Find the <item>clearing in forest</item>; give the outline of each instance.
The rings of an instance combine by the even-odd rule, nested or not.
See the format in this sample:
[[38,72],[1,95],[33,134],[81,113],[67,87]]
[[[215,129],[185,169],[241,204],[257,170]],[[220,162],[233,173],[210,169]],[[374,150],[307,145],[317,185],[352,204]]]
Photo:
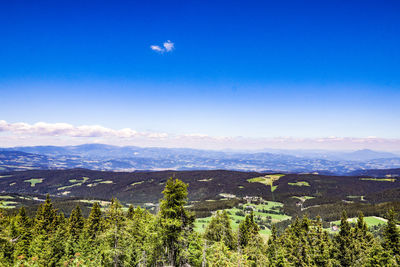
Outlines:
[[261,183],[267,185],[269,185],[271,188],[271,192],[274,192],[277,188],[279,186],[274,186],[273,183],[281,178],[285,174],[269,174],[271,175],[267,175],[259,177],[252,178],[247,180],[248,182],[253,183],[258,182],[256,183]]
[[310,186],[310,184],[306,181],[297,181],[299,182],[289,183],[288,184],[288,185],[295,186]]
[[[244,220],[246,215],[253,211],[257,224],[260,226],[260,234],[267,236],[271,234],[270,228],[272,224],[285,220],[292,218],[287,215],[283,214],[282,210],[283,204],[279,202],[268,201],[262,204],[253,204],[247,203],[230,209],[226,209],[231,220],[231,225],[233,230],[237,232],[240,222]],[[195,229],[202,234],[205,230],[211,219],[211,215],[210,217],[196,219],[195,224]]]
[[[377,226],[377,225],[386,224],[387,220],[383,218],[375,216],[366,216],[368,217],[364,217],[364,221],[365,221],[368,227]],[[347,221],[350,223],[357,223],[357,218],[349,218]],[[340,220],[336,220],[338,221],[332,221],[331,223],[332,227],[333,225],[340,226]]]
[[33,179],[25,180],[23,181],[25,182],[27,182],[31,183],[31,187],[36,187],[34,186],[38,183],[42,183],[43,182],[43,178],[31,178]]
[[56,189],[59,190],[63,190],[74,187],[79,186],[80,186],[84,183],[90,179],[91,178],[85,177],[80,178],[83,180],[74,179],[70,179],[69,182],[73,184],[72,185],[60,187]]
[[360,178],[360,180],[369,181],[384,182],[394,182],[397,180],[393,178]]
[[16,207],[15,203],[16,204],[18,204],[18,202],[12,201],[0,201],[0,208],[5,209],[12,209]]
[[292,196],[292,198],[294,198],[298,199],[303,202],[304,202],[309,199],[313,199],[316,197],[308,196]]

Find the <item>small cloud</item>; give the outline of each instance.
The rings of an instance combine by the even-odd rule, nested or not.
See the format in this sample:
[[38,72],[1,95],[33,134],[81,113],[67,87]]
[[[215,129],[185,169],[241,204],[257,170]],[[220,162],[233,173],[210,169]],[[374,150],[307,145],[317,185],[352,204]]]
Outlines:
[[165,50],[159,46],[155,45],[151,45],[150,47],[153,51],[162,52]]
[[169,39],[166,43],[165,41],[163,45],[165,49],[168,53],[169,52],[172,51],[174,48],[174,43],[172,43]]
[[174,48],[174,43],[169,40],[165,42],[164,42],[162,47],[158,45],[151,45],[150,48],[154,51],[162,53],[167,52],[171,52]]

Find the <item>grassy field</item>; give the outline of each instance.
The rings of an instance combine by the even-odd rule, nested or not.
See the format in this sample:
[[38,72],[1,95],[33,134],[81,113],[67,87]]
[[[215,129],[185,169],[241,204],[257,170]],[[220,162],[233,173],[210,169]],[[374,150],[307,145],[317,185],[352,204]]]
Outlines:
[[[91,178],[85,177],[80,178],[83,180],[75,179],[70,179],[69,182],[73,184],[71,185],[65,186],[57,188],[58,191],[59,189],[59,191],[74,187],[79,186],[81,186],[89,180]],[[91,186],[95,184],[88,184],[87,186],[91,187]]]
[[9,209],[15,208],[17,206],[14,204],[18,204],[18,202],[12,201],[0,201],[0,208]]
[[[364,217],[364,221],[365,221],[368,227],[378,226],[379,225],[386,224],[386,222],[387,220],[383,218],[374,216],[366,216],[368,217]],[[340,220],[336,220],[338,221],[334,221],[330,222],[331,227],[323,229],[331,233],[338,233],[340,228]],[[348,222],[353,223],[357,223],[357,218],[350,218],[349,217]],[[335,224],[338,228],[338,230],[337,231],[333,231],[332,228]]]
[[[261,219],[265,219],[270,218],[272,223],[274,223],[292,218],[290,216],[279,213],[280,208],[284,205],[282,203],[269,201],[264,204],[244,204],[242,208],[250,210],[251,206],[254,210],[254,215]],[[245,214],[243,214],[243,210],[238,207],[234,207],[236,208],[226,209],[228,213],[231,220],[231,225],[234,231],[237,231],[240,222],[245,219]],[[196,219],[195,224],[195,228],[197,232],[203,233],[211,219],[211,217],[202,218]],[[260,233],[267,236],[270,235],[270,231],[269,227],[264,229],[260,230]],[[241,215],[238,214],[241,213]]]
[[0,195],[0,200],[3,199],[14,199],[14,197],[13,196],[3,195],[1,197]]
[[[93,187],[98,185],[99,184],[111,184],[114,182],[110,180],[103,181],[102,179],[96,179],[94,183],[86,184],[87,187]],[[132,183],[131,186],[139,185],[140,184],[144,182],[143,180],[142,182]]]
[[396,180],[397,179],[389,178],[360,178],[360,180],[369,181],[385,182],[395,182]]
[[213,180],[213,178],[208,178],[210,179],[201,179],[197,181],[204,182],[209,182]]
[[295,186],[309,186],[311,185],[307,182],[305,181],[300,181],[298,182],[292,183],[288,183],[288,185]]
[[271,192],[274,192],[277,188],[279,186],[274,186],[273,183],[281,178],[285,174],[269,174],[271,175],[267,175],[259,177],[252,178],[247,180],[248,182],[253,183],[258,182],[256,183],[261,183],[267,185],[269,185],[271,188]]
[[146,181],[142,181],[138,182],[135,182],[130,185],[133,186],[141,184],[145,182]]
[[[364,217],[365,222],[366,222],[369,227],[378,225],[383,224],[385,224],[387,220],[383,218],[374,216],[367,216],[369,217]],[[350,218],[349,217],[348,222],[355,223],[357,222],[357,218]],[[331,225],[335,225],[339,226],[340,224],[340,220],[335,221],[331,222]]]
[[114,182],[110,180],[108,180],[99,182],[101,184],[111,184]]
[[65,186],[57,188],[58,191],[59,189],[59,191],[74,187],[79,186],[83,185],[81,184],[83,183],[77,183],[67,186]]
[[292,196],[292,198],[294,198],[298,199],[303,202],[309,199],[313,199],[316,197],[308,196]]
[[31,178],[33,179],[26,180],[23,182],[27,182],[31,183],[31,187],[36,187],[34,186],[38,183],[42,183],[43,181],[43,179],[41,178]]
[[84,183],[88,180],[90,179],[87,177],[82,177],[82,180],[74,179],[70,179],[69,182],[72,183]]
[[356,196],[350,195],[348,196],[347,197],[347,198],[352,199],[358,199],[362,201],[364,201],[364,196]]

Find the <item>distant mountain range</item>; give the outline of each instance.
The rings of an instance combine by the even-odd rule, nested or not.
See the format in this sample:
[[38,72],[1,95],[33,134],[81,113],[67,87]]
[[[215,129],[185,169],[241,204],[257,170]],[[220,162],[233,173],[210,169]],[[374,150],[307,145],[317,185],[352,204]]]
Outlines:
[[369,150],[361,150],[350,152],[346,152],[306,150],[274,150],[259,152],[242,152],[203,150],[180,148],[146,148],[130,146],[123,147],[99,144],[86,144],[77,146],[41,146],[0,148],[0,171],[8,171],[32,169],[58,169],[85,168],[95,170],[126,171],[149,170],[196,170],[200,169],[207,170],[218,169],[265,172],[316,172],[328,174],[345,174],[359,170],[400,168],[400,156],[392,153]]

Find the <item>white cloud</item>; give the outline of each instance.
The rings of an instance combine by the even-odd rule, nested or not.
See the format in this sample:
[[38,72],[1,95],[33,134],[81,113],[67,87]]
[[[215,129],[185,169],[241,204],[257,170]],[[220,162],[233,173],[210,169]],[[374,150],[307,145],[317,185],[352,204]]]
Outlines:
[[154,51],[162,53],[167,52],[171,52],[174,48],[174,43],[169,40],[165,42],[164,42],[162,47],[158,45],[151,45],[150,48]]
[[157,45],[151,45],[150,47],[153,51],[162,52],[164,51],[164,49]]
[[212,136],[197,133],[177,135],[157,132],[139,132],[129,128],[125,128],[117,130],[98,125],[88,125],[76,126],[66,123],[52,123],[40,122],[32,124],[22,122],[10,123],[4,120],[0,120],[0,146],[39,145],[61,144],[66,145],[89,143],[93,142],[117,145],[155,146],[166,147],[183,147],[205,149],[255,149],[257,150],[266,148],[285,149],[318,149],[351,150],[362,149],[367,148],[377,150],[396,151],[400,151],[400,139],[395,139],[381,138],[369,136],[364,138],[344,137],[338,137],[334,136],[318,138],[304,138],[286,137],[264,138],[256,138],[220,136]]
[[138,132],[129,128],[125,128],[120,130],[116,130],[97,125],[92,125],[74,126],[70,124],[64,123],[51,123],[39,122],[34,124],[20,123],[8,123],[4,120],[0,120],[0,132],[10,132],[15,134],[24,135],[54,136],[83,137],[105,137],[128,138],[140,137],[155,138],[164,137],[168,136],[164,133],[154,133]]
[[174,48],[174,43],[172,43],[169,39],[166,43],[165,41],[163,45],[165,49],[168,53],[169,52],[172,51]]

